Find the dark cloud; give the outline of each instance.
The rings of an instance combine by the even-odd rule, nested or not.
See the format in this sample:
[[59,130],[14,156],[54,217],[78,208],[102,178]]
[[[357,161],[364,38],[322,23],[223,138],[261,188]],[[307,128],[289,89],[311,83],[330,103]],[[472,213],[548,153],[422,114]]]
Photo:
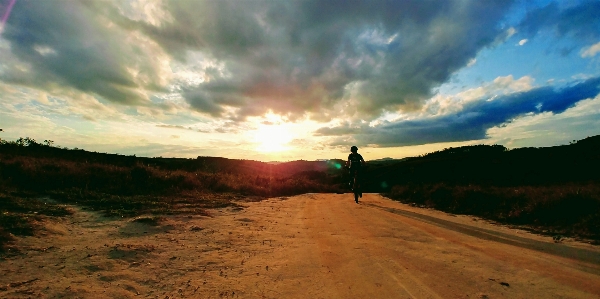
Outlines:
[[[5,63],[0,74],[0,80],[38,87],[65,86],[100,96],[110,101],[130,105],[145,105],[149,103],[147,92],[164,91],[167,84],[180,84],[174,87],[194,110],[237,122],[272,111],[292,121],[308,116],[318,122],[340,117],[371,120],[388,111],[412,111],[420,108],[436,87],[449,80],[452,74],[466,65],[480,50],[494,45],[507,34],[502,25],[513,0],[456,0],[358,1],[306,1],[168,0],[152,10],[137,11],[121,1],[33,1],[19,0],[15,6],[3,34],[18,61]],[[541,30],[553,30],[560,36],[598,40],[599,1],[584,1],[580,5],[562,6],[554,4],[529,12],[518,27],[532,36]],[[202,80],[166,82],[161,64],[155,53],[163,52],[184,65],[199,63]],[[162,17],[143,15],[148,11],[161,11]],[[336,134],[323,129],[319,134]],[[565,54],[573,49],[563,48]]]
[[568,36],[583,40],[586,42],[596,42],[600,36],[600,1],[594,0],[586,0],[578,4],[564,7],[565,2],[562,7],[556,2],[552,2],[545,6],[528,12],[526,16],[518,27],[523,32],[531,37],[533,37],[541,31],[550,31],[561,37]]
[[140,105],[147,102],[147,97],[143,94],[143,90],[158,90],[162,88],[157,67],[154,60],[147,55],[145,45],[134,41],[116,26],[110,26],[109,21],[103,18],[80,1],[20,1],[16,2],[2,35],[10,44],[11,53],[21,62],[13,61],[0,76],[3,81],[37,87],[48,88],[55,86],[65,86],[75,88],[81,91],[98,95],[110,101],[132,105]]
[[347,125],[335,128],[323,128],[317,131],[315,135],[339,135],[354,134],[351,138],[342,136],[334,141],[334,145],[345,145],[354,142],[364,145],[369,144],[381,146],[400,146],[417,145],[431,143],[477,140],[486,138],[486,131],[490,128],[504,124],[520,116],[530,113],[550,112],[558,114],[573,106],[579,101],[597,96],[600,92],[600,77],[596,77],[574,85],[560,89],[555,89],[551,87],[543,87],[524,92],[516,93],[499,97],[492,100],[483,99],[466,104],[463,110],[454,114],[424,119],[402,121],[386,124],[376,127],[363,126],[354,130]]
[[354,126],[350,123],[346,123],[346,124],[340,126],[334,127],[323,127],[317,130],[314,135],[317,136],[329,136],[348,135],[360,133],[362,131],[366,128],[363,124],[363,126]]
[[383,111],[401,108],[407,110],[416,109],[430,94],[430,90],[446,81],[452,73],[465,65],[482,48],[491,44],[501,32],[498,24],[511,4],[510,0],[480,1],[212,1],[190,1],[174,0],[166,2],[165,7],[174,21],[161,23],[159,27],[143,21],[120,19],[121,26],[140,31],[152,38],[174,57],[186,62],[186,50],[202,52],[208,58],[222,62],[228,74],[212,74],[212,78],[196,86],[187,86],[183,95],[193,109],[218,117],[226,116],[229,106],[237,112],[231,118],[237,120],[271,111],[287,116],[292,120],[309,113],[316,119],[329,120],[322,116],[338,109],[335,104],[353,97],[359,103],[342,113],[359,115],[365,118],[374,117]]

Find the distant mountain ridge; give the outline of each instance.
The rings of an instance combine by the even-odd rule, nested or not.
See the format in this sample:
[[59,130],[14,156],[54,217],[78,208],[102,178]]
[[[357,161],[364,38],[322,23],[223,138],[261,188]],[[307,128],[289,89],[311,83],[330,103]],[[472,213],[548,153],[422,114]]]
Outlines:
[[[502,145],[477,145],[449,148],[420,156],[400,159],[387,158],[367,160],[366,176],[369,180],[368,187],[373,192],[385,191],[397,184],[442,182],[457,184],[467,184],[472,183],[502,185],[559,183],[557,182],[600,180],[600,135],[573,142],[567,145],[537,148],[528,147],[509,150]],[[317,172],[323,172],[341,184],[345,179],[344,159],[335,159],[312,161],[303,160],[275,163],[217,157],[200,156],[195,159],[183,158],[141,157],[92,152],[79,149],[67,149],[40,144],[29,138],[22,138],[16,142],[3,141],[0,145],[0,154],[42,157],[50,159],[57,158],[84,163],[98,163],[129,167],[138,164],[169,170],[202,171],[203,172],[285,177]]]

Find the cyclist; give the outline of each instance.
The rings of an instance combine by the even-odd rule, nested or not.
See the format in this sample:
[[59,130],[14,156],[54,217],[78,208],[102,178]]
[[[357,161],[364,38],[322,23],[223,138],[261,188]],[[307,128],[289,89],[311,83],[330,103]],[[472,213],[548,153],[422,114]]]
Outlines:
[[361,154],[358,153],[358,149],[357,146],[352,146],[350,150],[351,150],[351,152],[348,157],[348,159],[346,165],[349,169],[350,175],[350,179],[349,186],[353,188],[353,184],[355,176],[360,179],[362,168],[366,163],[363,158]]

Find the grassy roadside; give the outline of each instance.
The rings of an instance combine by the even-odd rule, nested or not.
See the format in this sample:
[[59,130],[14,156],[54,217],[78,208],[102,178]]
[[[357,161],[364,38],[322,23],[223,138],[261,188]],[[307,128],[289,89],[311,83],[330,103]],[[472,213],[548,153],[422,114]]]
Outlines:
[[[334,192],[338,190],[332,179],[326,175],[312,177],[309,172],[298,172],[293,175],[280,172],[251,171],[246,167],[237,172],[230,164],[227,171],[216,171],[217,164],[209,171],[174,169],[171,164],[166,167],[142,163],[150,158],[138,159],[134,157],[100,154],[41,145],[30,139],[15,143],[0,143],[0,195],[0,252],[17,235],[32,235],[35,231],[35,224],[43,217],[67,216],[69,211],[59,204],[70,204],[101,213],[109,217],[133,217],[143,214],[161,215],[178,213],[208,215],[208,209],[218,208],[235,205],[239,200],[258,200],[270,197],[288,196],[312,192]],[[255,162],[256,166],[264,168],[268,164]],[[47,197],[53,200],[44,202],[38,199]],[[189,163],[198,163],[194,159]]]
[[[238,200],[259,200],[263,198],[295,195],[312,192],[341,192],[346,173],[341,167],[343,161],[298,161],[275,164],[254,161],[207,157],[194,159],[138,158],[134,156],[94,153],[76,149],[72,150],[39,144],[34,140],[26,138],[13,142],[0,141],[0,250],[17,235],[27,235],[35,232],[35,223],[44,217],[65,216],[68,211],[58,204],[47,202],[42,207],[38,198],[49,197],[59,203],[76,205],[112,217],[133,217],[143,214],[165,214],[184,213],[205,215],[209,209],[235,205]],[[500,146],[471,146],[446,150],[399,162],[371,164],[367,170],[368,192],[382,192],[389,197],[403,202],[457,214],[475,215],[502,223],[523,226],[540,233],[600,240],[600,188],[597,171],[599,161],[600,137],[596,136],[570,145],[546,149],[522,149],[508,151]]]
[[385,194],[389,198],[418,206],[432,208],[450,213],[472,215],[492,220],[502,224],[517,225],[527,228],[535,232],[555,236],[568,236],[579,238],[595,240],[596,243],[600,241],[600,186],[595,183],[566,184],[547,186],[522,186],[504,187],[473,185],[455,185],[439,183],[437,184],[413,184],[394,186],[390,192]]
[[28,196],[24,194],[14,193],[0,192],[0,254],[6,249],[4,246],[14,240],[14,236],[30,236],[34,234],[36,227],[36,223],[42,220],[46,216],[52,217],[69,215],[70,211],[61,206],[52,203],[48,204],[40,200]]

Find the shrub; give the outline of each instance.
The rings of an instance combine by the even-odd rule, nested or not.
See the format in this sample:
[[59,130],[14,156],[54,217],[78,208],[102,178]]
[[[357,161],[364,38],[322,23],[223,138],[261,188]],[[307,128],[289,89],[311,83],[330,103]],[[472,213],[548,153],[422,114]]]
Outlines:
[[600,187],[594,183],[586,184],[571,184],[548,186],[532,186],[506,187],[471,185],[423,184],[413,184],[394,186],[386,196],[407,203],[422,205],[453,213],[474,215],[501,222],[533,226],[541,230],[547,230],[592,238],[600,238]]

